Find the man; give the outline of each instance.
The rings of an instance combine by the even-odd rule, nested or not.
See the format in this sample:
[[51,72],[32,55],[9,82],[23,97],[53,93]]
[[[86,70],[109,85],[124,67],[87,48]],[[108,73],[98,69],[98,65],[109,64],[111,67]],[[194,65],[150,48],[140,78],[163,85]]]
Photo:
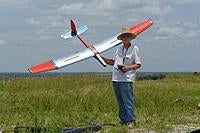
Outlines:
[[133,85],[136,74],[136,70],[141,67],[141,62],[139,56],[139,51],[138,47],[131,44],[131,40],[135,38],[136,36],[127,28],[123,28],[121,34],[117,36],[117,40],[122,40],[123,44],[123,45],[118,48],[114,56],[114,59],[109,59],[102,57],[107,64],[113,66],[112,82],[116,98],[118,103],[119,113],[120,123],[128,126],[131,127],[135,124],[134,102],[133,91]]

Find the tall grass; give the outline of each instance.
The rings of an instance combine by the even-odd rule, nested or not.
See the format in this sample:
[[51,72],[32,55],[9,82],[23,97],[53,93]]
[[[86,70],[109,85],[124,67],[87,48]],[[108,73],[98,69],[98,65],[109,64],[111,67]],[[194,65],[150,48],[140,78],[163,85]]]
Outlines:
[[[107,75],[91,74],[92,75],[70,76],[48,77],[42,77],[38,78],[34,77],[22,78],[16,78],[0,81],[0,126],[4,129],[9,128],[13,125],[36,126],[45,127],[49,129],[53,132],[57,132],[64,127],[73,127],[82,126],[90,124],[96,124],[115,123],[118,119],[118,110],[111,82],[111,76]],[[190,75],[167,75],[166,78],[159,80],[142,80],[136,81],[135,89],[134,89],[137,124],[136,128],[140,128],[148,130],[163,131],[169,130],[174,125],[186,125],[191,123],[193,124],[200,125],[200,110],[197,109],[197,106],[200,101],[200,76]],[[129,130],[125,127],[119,126],[114,127],[110,126],[106,126],[101,130],[104,132],[125,132]]]
[[171,125],[180,125],[195,124],[200,126],[200,110],[197,109],[197,106],[200,101],[200,76],[188,75],[168,75],[167,78],[160,80],[154,80],[140,81],[136,84],[137,88],[136,93],[136,105],[138,118],[141,125],[142,126],[149,129],[166,129],[171,127]]

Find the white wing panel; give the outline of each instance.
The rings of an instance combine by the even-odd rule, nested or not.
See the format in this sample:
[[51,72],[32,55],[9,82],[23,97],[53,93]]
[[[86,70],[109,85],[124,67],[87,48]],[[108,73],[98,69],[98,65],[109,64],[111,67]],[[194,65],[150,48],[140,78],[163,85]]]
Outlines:
[[54,60],[52,60],[52,61],[56,67],[57,69],[63,67],[77,62],[93,56],[94,56],[94,53],[89,49],[85,49],[84,51],[74,54],[70,56]]
[[103,42],[96,45],[94,45],[95,49],[100,53],[108,50],[122,43],[122,41],[117,39],[117,36],[119,35],[115,35],[115,36]]

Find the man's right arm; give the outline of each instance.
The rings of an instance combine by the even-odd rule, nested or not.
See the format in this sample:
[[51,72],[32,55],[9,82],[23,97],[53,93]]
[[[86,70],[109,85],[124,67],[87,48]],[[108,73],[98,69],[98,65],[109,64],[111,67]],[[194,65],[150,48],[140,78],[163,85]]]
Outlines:
[[113,59],[109,59],[102,57],[102,58],[105,62],[107,64],[113,66],[114,64],[114,60]]

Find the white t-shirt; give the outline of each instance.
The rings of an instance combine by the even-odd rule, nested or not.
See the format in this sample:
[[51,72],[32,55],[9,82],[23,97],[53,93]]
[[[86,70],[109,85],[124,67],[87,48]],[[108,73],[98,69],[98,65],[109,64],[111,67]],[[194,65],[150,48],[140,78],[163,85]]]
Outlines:
[[117,50],[114,56],[114,64],[112,77],[112,81],[123,82],[133,82],[134,78],[135,80],[136,71],[134,70],[129,71],[125,73],[121,71],[118,67],[119,65],[123,65],[127,66],[125,65],[141,64],[141,62],[139,54],[139,50],[137,46],[131,45],[127,48],[124,48],[124,47],[122,44]]

